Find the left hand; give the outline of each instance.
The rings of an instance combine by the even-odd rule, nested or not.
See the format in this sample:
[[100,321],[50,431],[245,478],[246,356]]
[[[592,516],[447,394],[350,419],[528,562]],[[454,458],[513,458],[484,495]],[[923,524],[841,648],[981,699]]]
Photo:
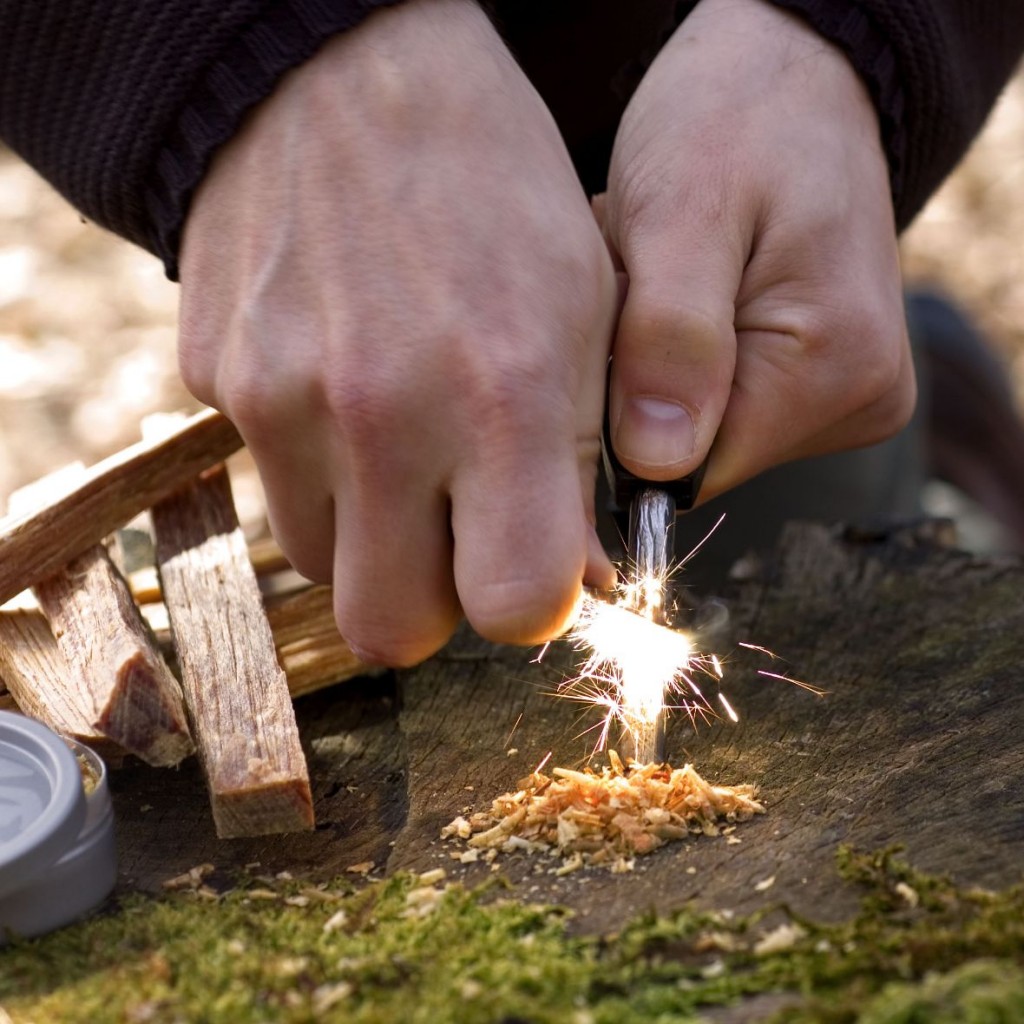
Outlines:
[[915,401],[915,384],[905,325],[891,197],[875,112],[865,89],[846,59],[806,25],[762,0],[702,0],[657,57],[627,108],[617,137],[601,216],[607,240],[628,276],[628,293],[615,338],[611,403],[612,440],[624,466],[647,479],[671,479],[696,469],[715,442],[701,497],[711,497],[779,462],[882,441],[907,423]]

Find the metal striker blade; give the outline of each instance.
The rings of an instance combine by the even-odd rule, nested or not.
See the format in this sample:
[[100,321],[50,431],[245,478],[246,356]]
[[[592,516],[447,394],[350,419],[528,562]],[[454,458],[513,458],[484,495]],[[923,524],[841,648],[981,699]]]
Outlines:
[[[668,492],[656,487],[647,487],[640,490],[633,496],[630,506],[628,545],[630,558],[638,579],[667,579],[674,554],[674,536],[676,513],[676,501]],[[652,723],[632,723],[632,729],[624,732],[620,743],[628,757],[631,753],[635,761],[642,764],[664,761],[665,757],[665,712],[663,708]],[[659,624],[666,625],[666,610],[663,604],[651,610],[650,617]]]
[[[665,579],[669,573],[674,555],[674,536],[676,512],[676,502],[668,492],[656,487],[648,487],[639,491],[631,501],[628,542],[629,555],[640,579]],[[657,620],[660,624],[665,624],[664,609]]]
[[[666,579],[674,557],[674,532],[676,512],[692,508],[698,496],[706,467],[706,460],[689,476],[656,483],[639,478],[624,467],[616,455],[612,441],[609,409],[606,405],[602,437],[602,459],[609,492],[609,508],[620,524],[628,509],[628,555],[638,579]],[[665,734],[665,709],[649,727],[641,726],[638,736],[625,730],[620,738],[620,750],[641,763],[664,760]],[[655,611],[654,620],[665,625],[665,608],[664,604]]]

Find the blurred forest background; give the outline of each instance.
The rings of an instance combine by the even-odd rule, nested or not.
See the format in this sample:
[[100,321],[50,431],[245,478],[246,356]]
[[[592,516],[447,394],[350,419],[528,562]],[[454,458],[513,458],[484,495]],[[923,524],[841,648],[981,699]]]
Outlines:
[[[87,223],[20,160],[0,149],[0,501],[5,502],[11,491],[76,458],[90,463],[138,439],[138,420],[149,412],[197,408],[178,378],[175,351],[177,288],[166,280],[156,259]],[[1024,77],[1022,73],[1011,83],[972,150],[902,240],[904,267],[908,282],[939,285],[974,316],[1004,358],[1019,401],[1024,408]],[[259,514],[259,487],[252,479],[237,485],[240,515],[251,523]]]

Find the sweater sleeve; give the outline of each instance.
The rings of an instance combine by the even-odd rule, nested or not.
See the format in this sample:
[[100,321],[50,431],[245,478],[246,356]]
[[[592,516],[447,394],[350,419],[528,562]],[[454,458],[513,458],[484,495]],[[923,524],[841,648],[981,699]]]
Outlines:
[[[330,36],[358,25],[373,9],[399,0],[0,0],[0,136],[90,218],[158,254],[174,278],[181,232],[193,194],[218,147],[233,135],[246,112],[269,94],[282,74],[310,57]],[[768,0],[800,16],[844,52],[867,85],[877,109],[889,163],[898,224],[903,228],[968,148],[1024,47],[1024,9],[1019,0]],[[694,5],[694,0],[677,1],[673,19],[670,0],[643,0],[630,18],[644,23],[628,33],[616,31],[601,61],[594,61],[593,38],[576,54],[568,30],[560,36],[548,22],[569,19],[570,0],[488,0],[487,6],[504,15],[525,66],[558,116],[586,183],[600,187],[618,116],[657,46]],[[601,64],[596,104],[589,75],[567,71],[566,46],[579,64]],[[616,4],[608,3],[609,21],[623,18]],[[620,51],[632,48],[638,52],[627,60]]]
[[769,0],[806,20],[814,29],[844,52],[866,85],[878,112],[882,137],[888,157],[897,227],[905,228],[966,151],[990,111],[1024,49],[1024,4],[1019,0]]
[[266,96],[285,72],[311,56],[330,36],[355,26],[374,9],[397,0],[0,0],[0,136],[89,218],[157,254],[175,278],[178,244],[191,197],[217,148],[233,135],[245,113]]

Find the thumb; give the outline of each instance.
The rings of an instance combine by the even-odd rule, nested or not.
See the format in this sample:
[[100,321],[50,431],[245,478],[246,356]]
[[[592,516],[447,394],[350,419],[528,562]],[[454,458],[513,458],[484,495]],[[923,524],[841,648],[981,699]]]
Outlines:
[[614,450],[627,469],[644,479],[671,480],[695,470],[707,456],[729,399],[736,362],[735,303],[745,261],[744,249],[709,231],[687,236],[681,232],[645,231],[639,225],[618,243],[628,277],[628,291],[614,340],[610,400],[610,417]]

